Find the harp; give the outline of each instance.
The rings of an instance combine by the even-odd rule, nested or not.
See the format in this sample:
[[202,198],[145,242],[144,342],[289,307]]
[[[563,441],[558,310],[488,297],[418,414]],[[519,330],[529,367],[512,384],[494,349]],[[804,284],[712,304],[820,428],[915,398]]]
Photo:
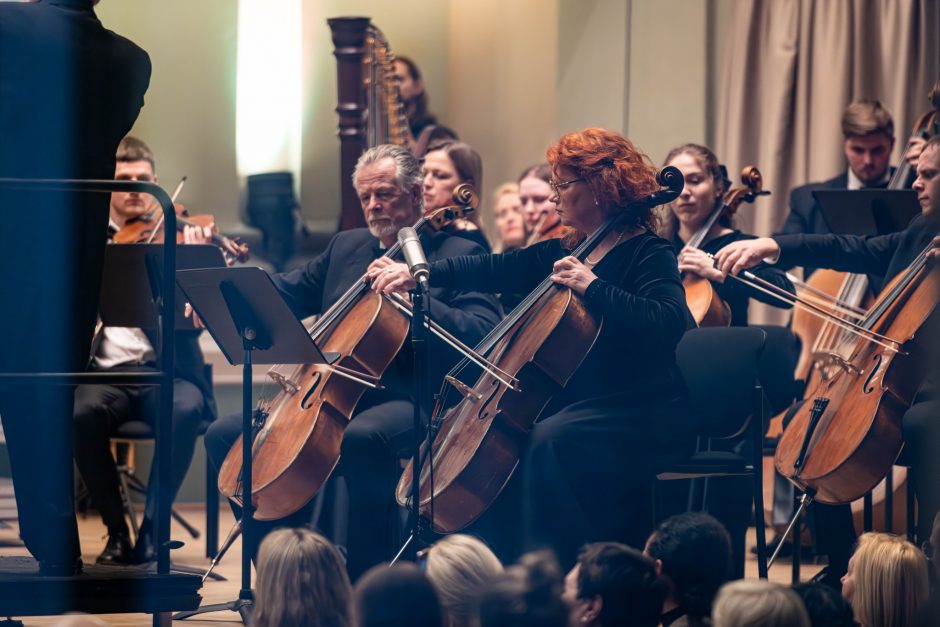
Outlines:
[[406,145],[410,138],[409,126],[394,77],[394,56],[383,33],[366,17],[340,17],[327,20],[331,29],[337,66],[338,103],[336,110],[338,114],[338,134],[340,139],[341,169],[340,180],[342,208],[339,226],[340,230],[366,226],[362,210],[351,180],[353,170],[360,155],[368,148],[387,143]]

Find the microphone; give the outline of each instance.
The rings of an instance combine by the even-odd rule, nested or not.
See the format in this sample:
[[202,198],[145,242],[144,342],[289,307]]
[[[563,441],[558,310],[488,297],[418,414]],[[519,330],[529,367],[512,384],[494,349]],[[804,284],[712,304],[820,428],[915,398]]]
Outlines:
[[415,229],[411,227],[404,227],[398,233],[398,240],[405,258],[405,261],[414,280],[420,284],[423,289],[427,289],[430,274],[427,260]]

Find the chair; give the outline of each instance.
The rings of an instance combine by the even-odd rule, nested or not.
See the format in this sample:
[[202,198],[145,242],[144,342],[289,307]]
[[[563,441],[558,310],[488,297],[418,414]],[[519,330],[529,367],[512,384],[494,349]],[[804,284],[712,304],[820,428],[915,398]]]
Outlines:
[[[701,328],[687,332],[677,347],[677,360],[690,394],[690,415],[694,421],[693,431],[700,443],[695,452],[659,471],[656,478],[661,481],[718,477],[747,476],[752,478],[752,500],[756,514],[759,577],[767,578],[766,532],[763,517],[762,464],[765,400],[759,377],[759,362],[768,336],[763,330],[754,328]],[[707,443],[713,440],[743,439],[747,444],[742,452],[709,450]]]

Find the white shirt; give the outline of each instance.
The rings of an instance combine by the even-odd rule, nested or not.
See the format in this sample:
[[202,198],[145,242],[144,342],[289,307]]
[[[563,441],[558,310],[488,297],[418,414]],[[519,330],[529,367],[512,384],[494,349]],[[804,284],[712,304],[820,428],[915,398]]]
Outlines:
[[[865,184],[859,179],[851,168],[848,168],[848,173],[847,190],[858,190],[869,186]],[[886,183],[890,181],[890,167],[881,179],[873,184],[871,186]]]

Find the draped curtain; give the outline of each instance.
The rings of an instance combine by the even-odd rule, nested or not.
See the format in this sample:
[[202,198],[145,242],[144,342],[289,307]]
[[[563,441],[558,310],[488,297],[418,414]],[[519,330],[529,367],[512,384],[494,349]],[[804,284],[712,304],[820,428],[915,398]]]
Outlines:
[[[842,147],[841,114],[848,103],[857,98],[876,98],[893,114],[896,138],[893,163],[898,163],[916,117],[931,107],[925,95],[940,78],[940,3],[935,0],[733,0],[722,62],[719,69],[715,139],[715,151],[728,167],[736,186],[741,167],[757,165],[772,196],[738,212],[738,224],[743,230],[768,236],[782,225],[788,210],[788,192],[794,187],[808,182],[828,179],[846,168]],[[751,322],[780,322],[783,316],[762,306],[752,308]]]

